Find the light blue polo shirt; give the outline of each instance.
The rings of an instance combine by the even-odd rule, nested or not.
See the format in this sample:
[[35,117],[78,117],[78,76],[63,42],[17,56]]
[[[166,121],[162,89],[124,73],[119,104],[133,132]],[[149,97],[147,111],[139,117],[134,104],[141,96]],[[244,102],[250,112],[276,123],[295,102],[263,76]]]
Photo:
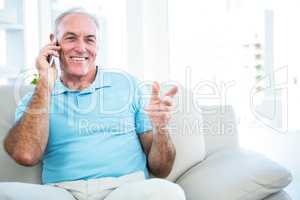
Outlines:
[[[143,133],[152,129],[150,121],[143,109],[147,101],[137,80],[132,76],[124,72],[97,67],[97,73],[95,81],[87,88],[81,91],[70,90],[63,85],[60,80],[57,80],[51,95],[51,111],[49,119],[50,127],[48,144],[43,157],[42,164],[42,181],[44,184],[83,179],[85,180],[90,179],[106,177],[116,177],[142,170],[147,178],[148,176],[147,161],[138,136]],[[16,120],[21,118],[32,95],[32,93],[25,96],[20,103],[16,111]]]

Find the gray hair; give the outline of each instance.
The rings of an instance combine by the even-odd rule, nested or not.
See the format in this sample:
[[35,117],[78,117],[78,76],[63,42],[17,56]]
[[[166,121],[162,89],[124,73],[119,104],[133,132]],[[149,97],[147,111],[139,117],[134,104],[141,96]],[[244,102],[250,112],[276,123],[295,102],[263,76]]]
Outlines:
[[54,32],[56,36],[58,32],[58,27],[61,22],[65,16],[71,15],[74,14],[78,14],[83,15],[88,17],[93,21],[96,26],[98,34],[99,34],[100,28],[99,23],[97,17],[89,13],[84,9],[79,7],[80,8],[72,8],[68,10],[65,11],[56,17],[54,24]]

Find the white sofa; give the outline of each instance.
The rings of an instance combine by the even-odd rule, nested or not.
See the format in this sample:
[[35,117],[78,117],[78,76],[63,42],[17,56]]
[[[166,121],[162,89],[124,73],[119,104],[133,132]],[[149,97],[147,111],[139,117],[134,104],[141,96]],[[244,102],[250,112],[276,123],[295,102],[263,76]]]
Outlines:
[[[177,150],[177,155],[174,168],[168,179],[181,185],[185,191],[188,200],[258,200],[262,199],[267,200],[286,200],[292,198],[282,189],[291,182],[292,178],[289,171],[259,154],[245,150],[239,147],[237,130],[234,113],[231,106],[201,106],[202,113],[195,112],[192,106],[192,114],[187,117],[179,112],[175,113],[172,123],[181,127],[179,132],[172,134]],[[17,164],[8,156],[1,145],[0,150],[0,193],[1,191],[1,182],[17,182],[40,183],[40,165],[33,167],[24,167]],[[14,122],[14,112],[19,96],[23,95],[32,88],[24,87],[20,88],[13,86],[0,86],[0,95],[1,99],[0,108],[0,139],[2,144],[7,132]],[[182,123],[186,122],[183,117],[189,121],[197,120],[201,120],[201,130],[189,129],[190,133],[185,129],[190,127],[185,127]]]

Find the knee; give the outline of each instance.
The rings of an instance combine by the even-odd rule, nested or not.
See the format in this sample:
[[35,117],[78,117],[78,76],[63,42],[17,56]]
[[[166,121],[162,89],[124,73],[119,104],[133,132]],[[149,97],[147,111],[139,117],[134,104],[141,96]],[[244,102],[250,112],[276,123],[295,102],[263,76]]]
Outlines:
[[151,199],[164,199],[181,200],[185,200],[185,194],[183,190],[179,185],[169,181],[162,179],[156,178],[152,178],[154,179],[149,179],[148,181],[151,186],[152,190]]

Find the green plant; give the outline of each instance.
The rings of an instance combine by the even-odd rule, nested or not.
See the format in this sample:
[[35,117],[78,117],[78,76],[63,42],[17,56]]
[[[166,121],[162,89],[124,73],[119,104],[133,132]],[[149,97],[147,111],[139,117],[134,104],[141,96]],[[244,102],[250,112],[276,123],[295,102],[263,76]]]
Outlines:
[[38,74],[34,74],[33,76],[34,76],[33,80],[31,82],[32,85],[37,85],[39,78]]
[[262,65],[261,64],[257,64],[256,66],[255,64],[255,68],[258,72],[259,71],[262,69]]

